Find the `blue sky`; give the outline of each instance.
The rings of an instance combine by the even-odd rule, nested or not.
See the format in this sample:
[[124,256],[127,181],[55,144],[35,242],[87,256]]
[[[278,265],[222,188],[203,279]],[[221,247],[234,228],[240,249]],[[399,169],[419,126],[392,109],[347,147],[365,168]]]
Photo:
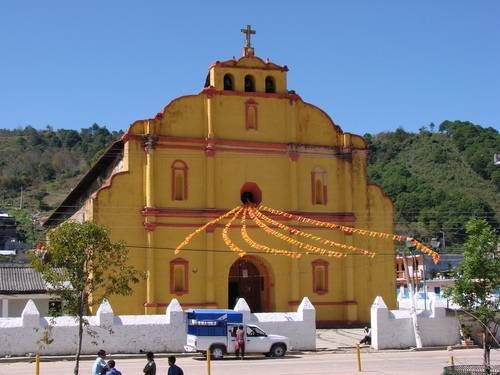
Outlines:
[[293,89],[305,100],[325,109],[345,131],[363,134],[396,129],[400,126],[413,131],[432,122],[438,124],[446,119],[468,120],[485,126],[500,127],[500,1],[432,0],[412,1],[251,1],[108,1],[5,0],[0,3],[0,128],[11,128],[26,125],[42,128],[49,124],[56,128],[82,128],[96,122],[111,129],[126,129],[134,120],[152,117],[175,97],[199,92],[203,86],[208,66],[211,62],[241,55],[244,37],[239,30],[248,23],[258,31],[253,41],[257,55],[290,68],[288,75],[289,89]]

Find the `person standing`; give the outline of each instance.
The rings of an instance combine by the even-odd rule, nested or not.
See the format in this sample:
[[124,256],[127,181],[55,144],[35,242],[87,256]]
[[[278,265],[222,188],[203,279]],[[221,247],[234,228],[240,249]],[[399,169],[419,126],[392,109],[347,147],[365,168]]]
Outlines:
[[98,351],[96,360],[95,361],[92,368],[92,375],[101,375],[101,374],[106,367],[107,365],[105,360],[106,356],[106,352],[102,349]]
[[169,356],[168,359],[169,368],[168,373],[167,375],[183,375],[183,371],[179,366],[175,365],[176,359],[176,357],[174,356]]
[[156,365],[154,359],[154,353],[152,352],[148,352],[146,355],[147,361],[148,361],[146,365],[143,370],[143,373],[146,375],[156,375]]
[[244,359],[245,349],[245,333],[243,325],[239,325],[239,326],[236,332],[236,342],[237,348],[235,352],[237,358],[239,355],[240,352],[241,354],[241,359]]
[[114,360],[109,360],[107,364],[108,370],[105,374],[108,375],[122,375],[122,373],[118,370],[115,368],[115,364],[116,365]]

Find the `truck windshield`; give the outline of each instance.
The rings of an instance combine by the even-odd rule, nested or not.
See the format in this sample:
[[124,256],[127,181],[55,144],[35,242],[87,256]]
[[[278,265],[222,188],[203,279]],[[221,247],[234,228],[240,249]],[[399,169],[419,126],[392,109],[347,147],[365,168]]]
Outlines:
[[256,327],[252,327],[248,326],[247,329],[247,336],[253,337],[262,336],[267,336],[265,332],[263,332],[260,328]]

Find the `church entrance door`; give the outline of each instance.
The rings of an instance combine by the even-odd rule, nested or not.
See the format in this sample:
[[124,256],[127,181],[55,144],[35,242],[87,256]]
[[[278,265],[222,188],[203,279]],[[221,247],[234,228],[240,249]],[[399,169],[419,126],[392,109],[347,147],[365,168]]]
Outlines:
[[238,298],[244,298],[248,304],[252,312],[260,312],[267,308],[264,296],[264,291],[270,286],[266,285],[267,281],[259,267],[264,267],[260,264],[258,265],[253,260],[245,258],[237,260],[231,267],[229,274],[228,287],[228,308],[234,308]]

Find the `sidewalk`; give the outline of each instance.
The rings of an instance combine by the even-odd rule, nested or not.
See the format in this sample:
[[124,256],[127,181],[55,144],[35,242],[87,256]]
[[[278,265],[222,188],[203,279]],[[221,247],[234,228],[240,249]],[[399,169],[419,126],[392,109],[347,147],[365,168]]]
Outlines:
[[362,328],[348,328],[344,329],[316,329],[316,347],[318,351],[335,350],[351,349],[355,347],[355,344],[359,342],[364,336]]

